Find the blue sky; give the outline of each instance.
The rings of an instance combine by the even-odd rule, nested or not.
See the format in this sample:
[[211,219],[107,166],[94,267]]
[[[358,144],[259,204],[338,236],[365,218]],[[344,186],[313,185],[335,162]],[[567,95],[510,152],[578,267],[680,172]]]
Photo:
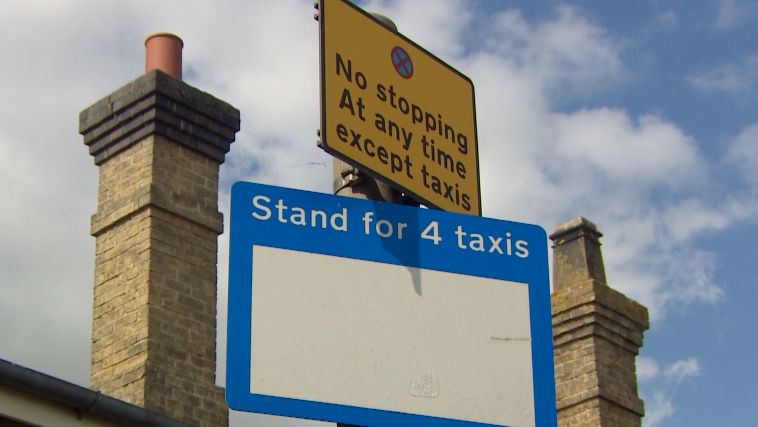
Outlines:
[[[539,224],[547,230],[580,214],[589,218],[605,233],[603,248],[609,284],[651,308],[652,317],[638,365],[641,393],[646,402],[645,426],[751,425],[758,376],[752,362],[758,346],[753,308],[758,302],[758,279],[748,268],[754,265],[758,233],[758,51],[758,2],[741,0],[539,1],[375,1],[359,1],[365,9],[393,17],[401,32],[470,77],[476,89],[483,206],[485,216]],[[88,383],[94,240],[89,234],[89,216],[95,211],[97,171],[77,131],[78,112],[144,72],[143,38],[154,31],[172,31],[184,38],[185,81],[235,105],[242,113],[242,128],[222,170],[220,209],[227,213],[231,182],[243,180],[328,192],[331,184],[330,158],[315,148],[315,130],[318,126],[318,32],[311,1],[253,1],[179,2],[70,0],[65,2],[19,0],[0,3],[0,94],[0,186],[4,208],[0,212],[0,296],[0,357],[82,384]],[[227,236],[219,238],[219,366],[224,369],[225,341]],[[235,413],[232,425],[309,426],[317,423]]]

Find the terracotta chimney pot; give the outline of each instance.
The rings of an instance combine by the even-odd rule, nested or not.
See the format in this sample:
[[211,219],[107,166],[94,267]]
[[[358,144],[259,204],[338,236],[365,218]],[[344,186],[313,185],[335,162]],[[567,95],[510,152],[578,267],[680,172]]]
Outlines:
[[160,70],[179,80],[182,80],[182,55],[183,41],[178,36],[168,33],[156,33],[147,37],[145,42],[146,50],[146,56],[145,71],[148,72],[154,69]]

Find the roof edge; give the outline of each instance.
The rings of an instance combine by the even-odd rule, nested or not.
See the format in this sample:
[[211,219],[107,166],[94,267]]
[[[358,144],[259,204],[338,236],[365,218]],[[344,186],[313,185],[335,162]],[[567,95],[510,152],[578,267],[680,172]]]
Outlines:
[[174,419],[106,395],[101,393],[19,365],[0,359],[0,384],[74,409],[81,414],[87,414],[127,425],[136,425],[152,427],[188,427],[188,425]]

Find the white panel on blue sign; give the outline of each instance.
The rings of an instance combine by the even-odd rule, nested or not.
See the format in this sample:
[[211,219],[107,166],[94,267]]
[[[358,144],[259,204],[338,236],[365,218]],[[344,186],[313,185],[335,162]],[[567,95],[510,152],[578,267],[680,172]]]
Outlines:
[[539,226],[241,182],[232,188],[226,400],[232,409],[366,426],[556,426],[556,418],[546,233]]

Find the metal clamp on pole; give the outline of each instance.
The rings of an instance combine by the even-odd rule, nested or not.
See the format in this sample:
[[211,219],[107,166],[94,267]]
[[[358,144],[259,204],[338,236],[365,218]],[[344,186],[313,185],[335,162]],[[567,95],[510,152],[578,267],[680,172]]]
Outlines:
[[356,185],[359,185],[362,179],[362,174],[355,169],[355,173],[349,172],[347,174],[339,176],[334,179],[333,185],[334,193],[339,194],[341,190],[342,190],[348,187],[352,187]]

